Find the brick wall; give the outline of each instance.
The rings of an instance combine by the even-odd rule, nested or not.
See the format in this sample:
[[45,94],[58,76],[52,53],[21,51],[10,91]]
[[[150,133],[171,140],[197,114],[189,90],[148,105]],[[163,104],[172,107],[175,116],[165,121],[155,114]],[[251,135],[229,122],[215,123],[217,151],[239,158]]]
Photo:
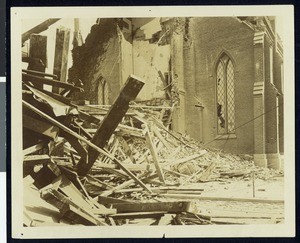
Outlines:
[[[188,126],[189,130],[187,132],[190,134],[198,134],[199,139],[211,146],[223,149],[228,152],[243,153],[253,153],[253,123],[251,122],[236,130],[236,138],[225,139],[216,139],[217,135],[216,100],[216,76],[215,72],[217,59],[224,50],[232,59],[235,70],[235,125],[238,127],[247,122],[253,119],[253,93],[254,71],[254,61],[253,40],[254,32],[247,26],[234,18],[228,17],[208,17],[206,18],[191,18],[189,25],[189,35],[193,42],[195,53],[195,85],[196,94],[201,100],[204,107],[202,119],[203,125],[203,132],[199,133],[199,127],[200,121],[194,119],[192,124]],[[186,71],[186,81],[191,80],[190,73]],[[185,82],[186,87],[190,85],[194,85],[192,82]]]

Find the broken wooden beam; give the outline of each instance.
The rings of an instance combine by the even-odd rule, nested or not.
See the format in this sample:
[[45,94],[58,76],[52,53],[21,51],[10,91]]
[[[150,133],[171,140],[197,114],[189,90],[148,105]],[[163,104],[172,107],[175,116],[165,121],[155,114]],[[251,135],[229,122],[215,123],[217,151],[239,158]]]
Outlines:
[[61,193],[55,190],[51,189],[46,189],[48,190],[43,190],[41,193],[41,198],[57,208],[58,208],[63,218],[65,218],[71,221],[71,223],[87,225],[105,225],[100,220],[78,205]]
[[28,69],[31,70],[42,72],[45,72],[45,68],[47,67],[47,36],[41,35],[32,34],[30,37],[30,51],[29,49],[30,56],[28,57],[33,58],[35,58],[40,60],[43,67],[39,68],[31,67],[31,63],[29,63]]
[[30,85],[28,82],[27,84],[24,84],[32,91],[23,90],[24,93],[24,91],[29,92],[31,92],[31,94],[35,92],[32,92],[33,87],[34,89],[39,91],[56,100],[69,106],[72,106],[71,101],[71,99],[63,96],[59,94],[56,94],[39,87]]
[[61,19],[59,18],[50,18],[38,25],[27,31],[22,34],[22,44],[27,40],[30,38],[31,34],[37,34],[42,32],[43,31],[47,30],[49,26],[50,26],[59,20]]
[[[92,139],[92,143],[96,145],[97,147],[102,149],[106,144],[109,139],[126,113],[129,107],[129,102],[135,99],[139,92],[142,88],[145,82],[140,81],[138,77],[131,75],[127,80],[122,89],[119,95],[99,126],[96,133]],[[78,174],[83,176],[86,175],[98,157],[100,153],[94,149],[88,147],[88,161],[81,159],[78,164]]]
[[114,219],[129,219],[146,218],[159,218],[163,216],[167,212],[134,212],[132,213],[120,213],[110,216]]
[[165,183],[165,181],[163,172],[159,163],[159,161],[156,149],[153,143],[151,135],[149,130],[146,124],[144,124],[145,132],[146,133],[145,135],[146,141],[150,150],[152,158],[153,158],[154,163],[156,170],[157,173],[160,180],[164,185]]
[[244,202],[263,203],[274,203],[283,204],[284,202],[284,200],[269,199],[249,198],[241,198],[223,197],[211,197],[198,195],[188,194],[160,194],[160,196],[172,198],[183,199],[194,199],[208,201],[225,201]]
[[83,42],[83,39],[81,33],[79,24],[80,24],[79,20],[80,19],[76,18],[74,20],[74,28],[73,39],[72,43],[73,45],[73,49],[79,46],[82,46]]
[[176,202],[178,201],[174,202],[162,202],[136,203],[135,204],[129,203],[120,203],[112,204],[112,207],[117,209],[117,213],[121,213],[140,212],[159,212],[159,211],[171,213],[176,213],[186,211],[188,211],[191,203],[190,202],[182,201]]
[[124,204],[122,203],[131,204],[136,204],[139,202],[136,202],[128,200],[120,199],[112,197],[103,196],[99,195],[98,198],[98,203],[102,204],[103,205],[108,205],[115,204],[113,205],[121,203]]
[[171,150],[171,146],[169,144],[162,135],[158,129],[157,126],[153,126],[151,127],[156,137],[160,138],[159,139],[163,144],[169,151]]
[[30,116],[23,114],[23,126],[26,128],[38,133],[55,140],[57,138],[59,131],[59,129],[51,124],[39,120]]
[[23,150],[23,156],[28,155],[32,153],[36,152],[40,150],[46,146],[46,143],[44,142],[40,142],[42,143],[39,143],[35,145],[29,147]]
[[[30,55],[27,59],[28,59],[28,69],[40,72],[45,72],[45,70],[47,66],[47,36],[37,35],[34,34],[30,36],[30,47],[29,51]],[[43,88],[43,84],[39,83],[36,83],[36,86]]]
[[172,87],[168,85],[168,83],[160,70],[158,72],[160,79],[161,79],[164,86],[165,91],[166,93],[166,97],[167,99],[171,99],[172,96],[171,93],[170,89]]
[[58,79],[58,76],[53,74],[49,74],[44,72],[34,71],[35,70],[22,69],[22,72],[29,73],[27,74],[32,74],[38,76],[45,77],[49,77],[53,78]]
[[[70,29],[67,29],[63,27],[61,27],[56,29],[56,34],[55,53],[54,60],[53,73],[58,76],[59,80],[62,82],[66,82],[67,74],[68,55],[69,49],[70,33]],[[52,86],[52,92],[57,93],[59,93],[59,88],[54,86],[53,88]]]
[[73,84],[69,83],[65,83],[58,80],[51,79],[38,76],[35,75],[22,73],[22,81],[27,82],[25,83],[30,82],[34,84],[45,84],[49,85],[66,89],[78,91],[82,91],[82,88],[74,86]]
[[24,156],[23,162],[23,166],[34,166],[40,164],[46,164],[50,162],[50,158],[49,155],[45,154],[41,155],[30,155]]

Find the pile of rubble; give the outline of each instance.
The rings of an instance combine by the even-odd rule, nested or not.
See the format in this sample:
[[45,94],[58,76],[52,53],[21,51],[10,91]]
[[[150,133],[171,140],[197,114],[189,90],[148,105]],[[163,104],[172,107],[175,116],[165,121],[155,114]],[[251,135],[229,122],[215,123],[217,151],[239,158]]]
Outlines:
[[[201,195],[203,189],[195,188],[192,184],[201,182],[230,180],[232,178],[245,178],[255,173],[258,178],[267,179],[279,172],[255,167],[250,156],[241,157],[210,150],[192,140],[169,129],[165,122],[171,120],[171,106],[161,106],[157,107],[137,104],[133,102],[144,83],[134,76],[130,76],[113,105],[106,107],[86,105],[82,106],[75,105],[70,98],[73,92],[80,92],[81,88],[73,84],[60,82],[52,75],[23,69],[23,153],[24,157],[23,168],[24,186],[31,188],[31,195],[26,188],[24,198],[38,195],[46,209],[57,213],[51,218],[53,224],[98,225],[115,225],[132,224],[155,225],[211,224],[210,218],[192,209],[190,201],[172,199],[169,195]],[[32,212],[35,211],[27,205],[24,209],[24,226],[34,226],[50,224]],[[58,88],[58,92],[47,91],[46,85]]]

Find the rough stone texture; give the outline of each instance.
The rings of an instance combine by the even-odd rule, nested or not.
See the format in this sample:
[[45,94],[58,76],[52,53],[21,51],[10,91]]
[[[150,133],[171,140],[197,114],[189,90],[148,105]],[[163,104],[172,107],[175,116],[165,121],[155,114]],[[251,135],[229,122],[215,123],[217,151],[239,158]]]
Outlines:
[[91,104],[97,104],[98,100],[98,86],[102,76],[105,79],[108,85],[109,93],[109,103],[112,103],[118,94],[121,87],[120,78],[120,71],[119,67],[120,57],[120,50],[119,39],[117,33],[117,19],[101,19],[100,23],[92,26],[91,32],[86,39],[84,45],[73,49],[73,65],[69,71],[69,79],[74,80],[81,79],[84,85],[83,87],[85,92],[76,94],[75,99],[88,99]]

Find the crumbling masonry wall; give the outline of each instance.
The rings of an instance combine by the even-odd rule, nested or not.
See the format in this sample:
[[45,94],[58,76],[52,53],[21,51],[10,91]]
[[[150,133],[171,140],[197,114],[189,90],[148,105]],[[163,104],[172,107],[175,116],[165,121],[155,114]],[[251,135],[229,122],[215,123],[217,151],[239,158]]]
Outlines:
[[76,94],[75,99],[78,100],[89,100],[91,104],[98,104],[100,84],[101,79],[105,79],[108,86],[109,98],[109,105],[113,102],[117,95],[121,87],[120,78],[120,47],[118,35],[118,25],[116,19],[101,19],[98,23],[92,26],[90,34],[87,37],[83,45],[72,50],[73,56],[73,65],[69,71],[69,80],[75,80],[80,79],[83,83],[84,92]]

